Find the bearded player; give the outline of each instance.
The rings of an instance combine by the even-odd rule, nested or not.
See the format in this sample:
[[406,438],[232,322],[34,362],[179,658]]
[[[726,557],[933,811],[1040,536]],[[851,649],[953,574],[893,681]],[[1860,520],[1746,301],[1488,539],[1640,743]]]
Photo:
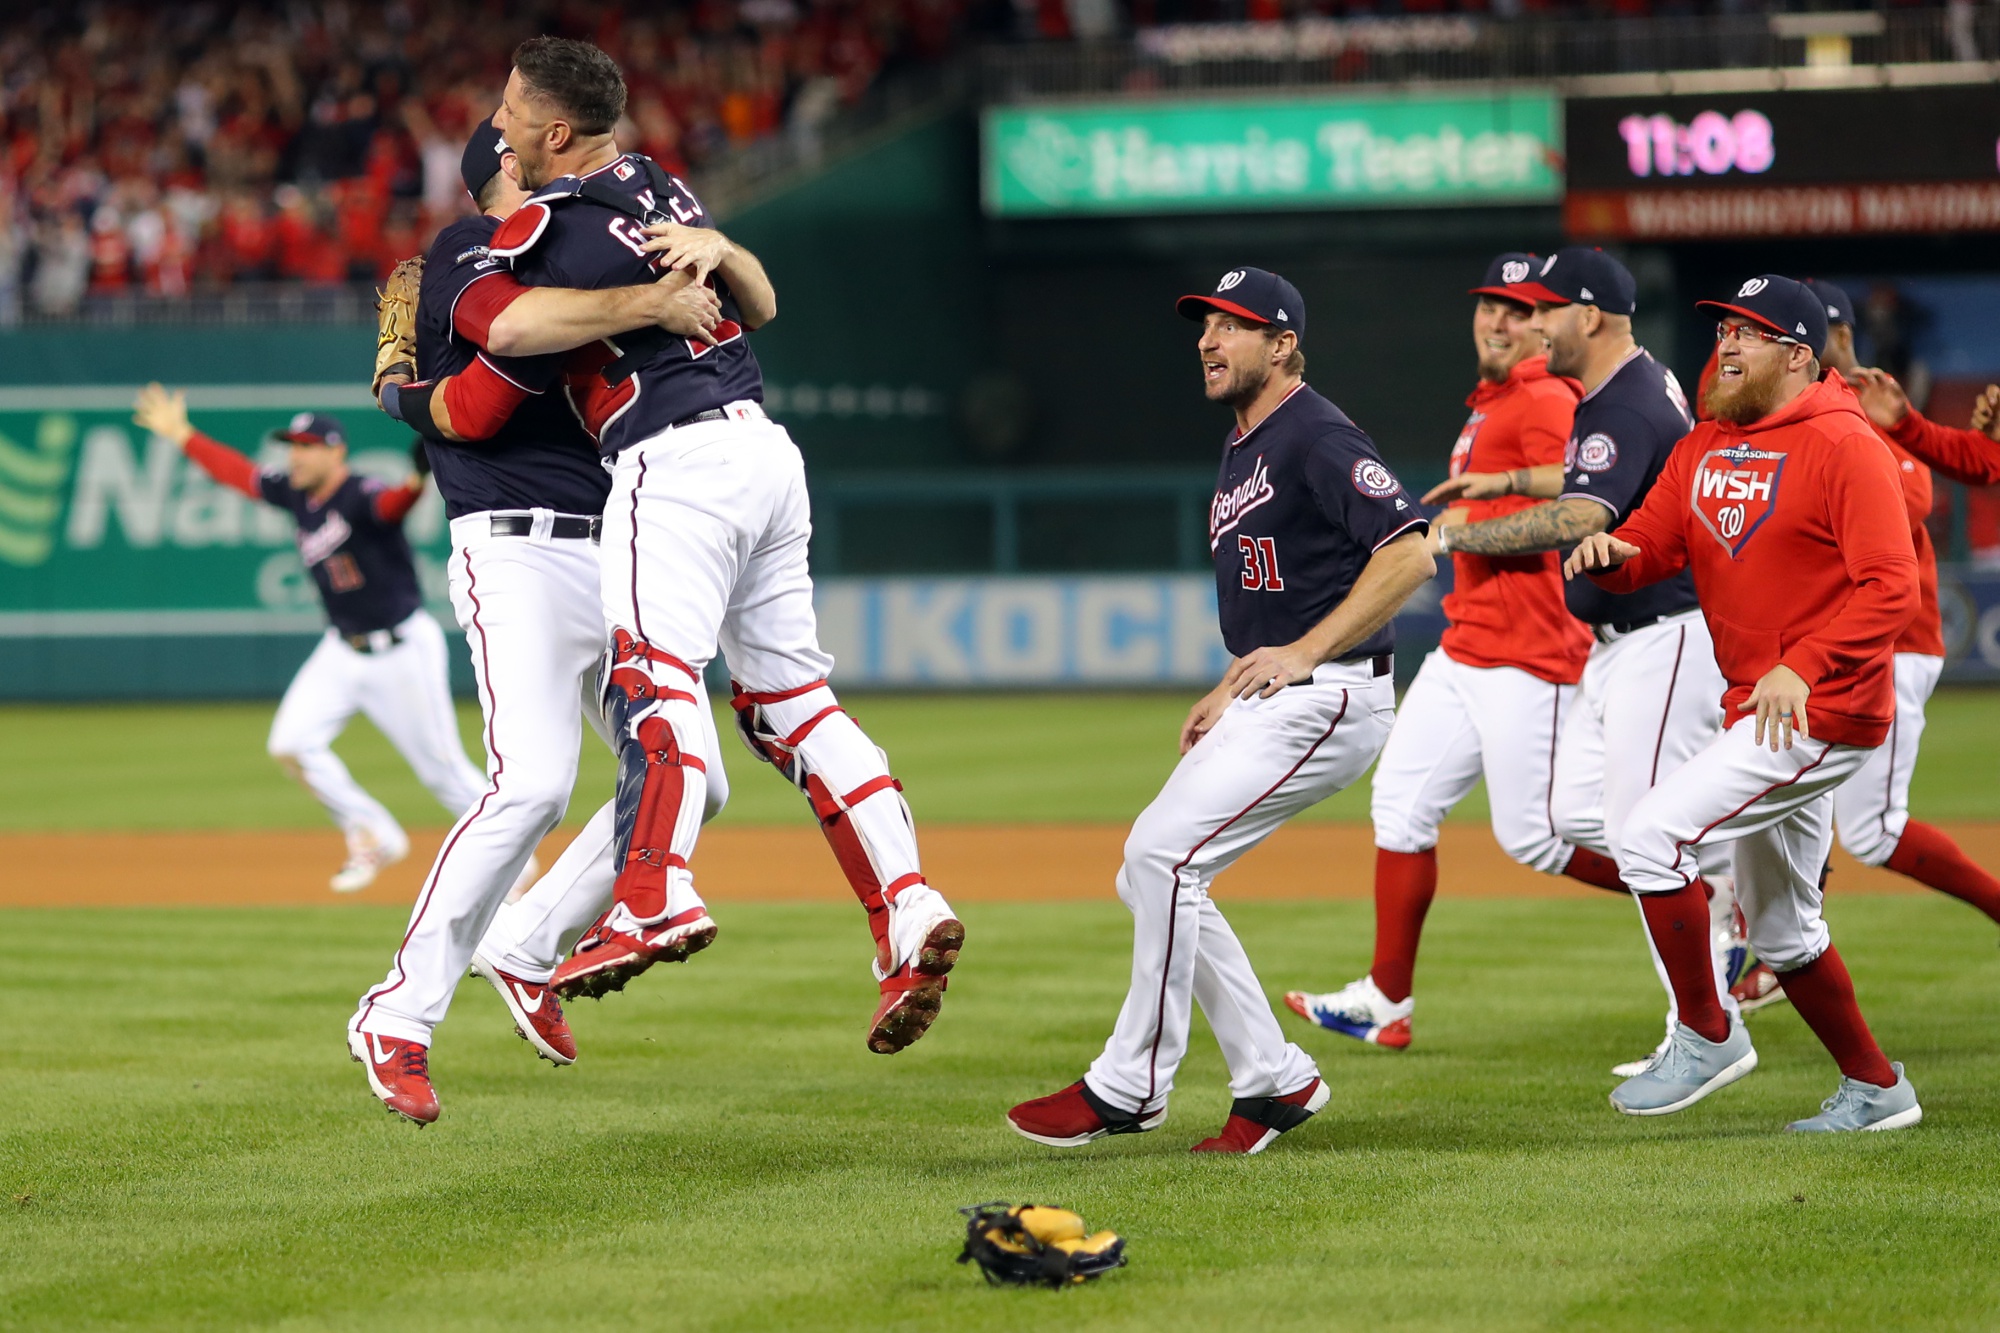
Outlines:
[[1691,570],[1728,684],[1723,734],[1651,789],[1628,815],[1619,846],[1620,875],[1635,894],[1677,996],[1680,1021],[1664,1053],[1610,1094],[1614,1107],[1630,1116],[1676,1113],[1741,1077],[1757,1064],[1746,1029],[1716,1001],[1703,935],[1708,915],[1694,859],[1702,846],[1727,845],[1751,944],[1840,1067],[1841,1080],[1818,1114],[1788,1126],[1802,1132],[1889,1130],[1918,1123],[1922,1110],[1902,1065],[1890,1063],[1870,1032],[1822,915],[1822,870],[1832,842],[1832,796],[1886,740],[1895,718],[1894,648],[1919,603],[1919,575],[1896,463],[1840,377],[1819,378],[1828,329],[1824,303],[1800,282],[1767,274],[1746,282],[1731,301],[1699,303],[1719,315],[1716,377],[1703,398],[1710,415],[1675,452],[1643,505],[1614,532],[1590,535],[1565,566],[1620,595]]
[[1198,348],[1207,398],[1235,410],[1209,520],[1222,634],[1234,660],[1220,684],[1195,705],[1181,731],[1181,762],[1129,834],[1116,886],[1135,924],[1131,986],[1104,1050],[1079,1082],[1010,1110],[1009,1125],[1025,1137],[1055,1147],[1079,1146],[1106,1135],[1150,1131],[1164,1122],[1177,1069],[1188,1046],[1192,1002],[1199,1002],[1227,1059],[1234,1102],[1222,1133],[1196,1144],[1194,1151],[1254,1154],[1322,1108],[1330,1097],[1311,1058],[1285,1037],[1240,942],[1208,894],[1211,882],[1295,814],[1359,779],[1378,755],[1394,718],[1392,616],[1435,569],[1423,541],[1426,522],[1359,427],[1303,382],[1305,307],[1295,286],[1274,273],[1243,267],[1223,275],[1212,295],[1182,297],[1179,313],[1204,325]]
[[[1372,780],[1371,809],[1376,845],[1377,946],[1369,975],[1334,993],[1289,992],[1288,1007],[1319,1026],[1388,1048],[1410,1043],[1415,936],[1437,889],[1439,825],[1484,776],[1495,838],[1514,860],[1545,873],[1563,873],[1599,887],[1619,888],[1614,862],[1598,852],[1566,844],[1557,833],[1550,798],[1561,721],[1590,652],[1591,634],[1565,607],[1559,556],[1549,551],[1507,557],[1454,553],[1454,588],[1442,603],[1449,626],[1407,690]],[[1505,253],[1493,260],[1478,288],[1472,322],[1480,382],[1466,402],[1471,412],[1449,456],[1450,478],[1424,497],[1424,503],[1451,501],[1455,519],[1474,521],[1505,517],[1541,503],[1526,492],[1535,469],[1560,470],[1580,389],[1575,381],[1550,373],[1527,283],[1539,261],[1528,253]]]

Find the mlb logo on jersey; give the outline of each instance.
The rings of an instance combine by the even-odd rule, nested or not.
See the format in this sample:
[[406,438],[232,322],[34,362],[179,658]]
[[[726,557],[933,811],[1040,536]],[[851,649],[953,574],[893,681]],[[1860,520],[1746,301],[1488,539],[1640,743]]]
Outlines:
[[613,174],[620,182],[630,180],[636,173],[637,169],[632,163],[626,160],[621,160],[613,167]]
[[1783,453],[1758,450],[1740,446],[1709,451],[1700,461],[1694,473],[1692,502],[1697,516],[1734,560],[1738,556],[1775,507],[1786,457]]

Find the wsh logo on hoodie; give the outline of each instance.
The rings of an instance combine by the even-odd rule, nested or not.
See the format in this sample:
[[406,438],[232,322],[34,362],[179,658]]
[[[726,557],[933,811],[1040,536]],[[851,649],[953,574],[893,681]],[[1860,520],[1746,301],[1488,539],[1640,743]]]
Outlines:
[[1785,453],[1734,446],[1713,450],[1704,455],[1694,471],[1692,503],[1698,517],[1734,560],[1774,510],[1786,459]]

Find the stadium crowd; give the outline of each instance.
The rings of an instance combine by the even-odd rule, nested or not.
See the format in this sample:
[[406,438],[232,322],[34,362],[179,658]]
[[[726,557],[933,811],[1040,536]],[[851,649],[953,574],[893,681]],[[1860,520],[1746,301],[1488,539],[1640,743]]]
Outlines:
[[737,146],[784,132],[805,138],[896,64],[934,59],[950,47],[963,0],[705,0],[638,7],[592,0],[295,0],[265,4],[109,2],[8,10],[0,25],[0,319],[74,311],[87,294],[141,292],[164,296],[258,280],[332,283],[373,279],[465,206],[456,164],[474,119],[490,114],[514,44],[537,31],[588,38],[613,53],[628,71],[632,96],[620,139],[678,171],[698,170]]

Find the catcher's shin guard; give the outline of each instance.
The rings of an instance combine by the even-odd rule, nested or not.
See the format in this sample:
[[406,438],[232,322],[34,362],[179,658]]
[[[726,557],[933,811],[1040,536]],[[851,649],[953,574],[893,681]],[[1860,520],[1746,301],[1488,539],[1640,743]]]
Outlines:
[[834,856],[866,911],[878,951],[878,965],[885,974],[894,964],[888,941],[888,903],[907,887],[925,883],[920,867],[913,823],[899,783],[888,772],[885,757],[841,707],[823,680],[785,692],[755,693],[734,684],[732,701],[739,733],[753,753],[773,766],[807,796]]
[[650,923],[667,917],[674,880],[692,881],[687,866],[702,819],[706,783],[697,695],[688,687],[698,684],[697,674],[684,663],[619,629],[614,632],[609,669],[605,676],[605,707],[619,750],[614,855],[619,868],[614,897],[639,922]]

